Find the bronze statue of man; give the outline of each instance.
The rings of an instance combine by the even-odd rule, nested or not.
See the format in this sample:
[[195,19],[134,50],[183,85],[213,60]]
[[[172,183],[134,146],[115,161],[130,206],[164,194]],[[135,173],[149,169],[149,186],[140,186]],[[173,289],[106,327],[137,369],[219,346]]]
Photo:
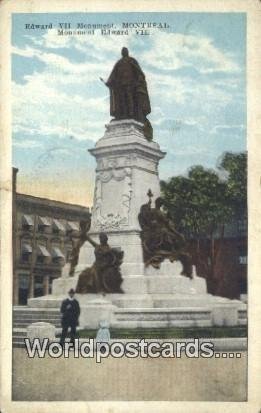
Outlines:
[[115,65],[106,83],[110,90],[110,113],[116,120],[127,119],[133,119],[144,124],[144,130],[146,138],[150,140],[152,139],[152,129],[150,123],[146,117],[151,111],[150,103],[145,76],[137,61],[132,57],[129,56],[128,48],[123,47],[121,52],[122,57]]

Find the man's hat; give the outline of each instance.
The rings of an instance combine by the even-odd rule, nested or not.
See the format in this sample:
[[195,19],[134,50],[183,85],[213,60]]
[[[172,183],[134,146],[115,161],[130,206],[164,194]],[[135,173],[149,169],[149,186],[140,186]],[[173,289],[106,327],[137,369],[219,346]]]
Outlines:
[[68,292],[68,294],[72,293],[75,294],[75,291],[72,287]]

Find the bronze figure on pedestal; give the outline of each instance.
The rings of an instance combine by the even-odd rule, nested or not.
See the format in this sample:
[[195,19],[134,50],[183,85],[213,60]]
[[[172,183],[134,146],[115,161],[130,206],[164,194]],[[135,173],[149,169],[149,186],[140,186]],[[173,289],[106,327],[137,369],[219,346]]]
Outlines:
[[146,116],[151,112],[151,108],[150,103],[145,75],[139,65],[139,64],[135,58],[129,56],[128,48],[123,47],[121,53],[122,53],[122,57],[115,65],[105,85],[110,88],[110,114],[113,116],[115,120],[132,119],[136,120],[144,125],[144,135],[148,140],[152,140],[153,131],[150,123]]
[[161,209],[165,201],[159,196],[155,201],[155,208],[151,208],[151,199],[153,195],[149,189],[148,195],[149,199],[148,203],[142,205],[138,217],[141,228],[141,236],[144,262],[146,266],[152,265],[154,268],[159,269],[162,262],[166,259],[168,259],[172,262],[176,260],[180,261],[183,266],[182,274],[192,279],[192,267],[191,258],[186,249],[186,242],[184,236],[176,230],[173,222]]
[[120,270],[120,266],[122,263],[124,252],[109,246],[108,241],[108,236],[104,233],[100,233],[99,238],[100,244],[97,243],[86,234],[86,240],[94,246],[95,261],[92,266],[87,268],[80,274],[76,289],[76,293],[84,294],[87,293],[124,293],[121,288],[122,278]]

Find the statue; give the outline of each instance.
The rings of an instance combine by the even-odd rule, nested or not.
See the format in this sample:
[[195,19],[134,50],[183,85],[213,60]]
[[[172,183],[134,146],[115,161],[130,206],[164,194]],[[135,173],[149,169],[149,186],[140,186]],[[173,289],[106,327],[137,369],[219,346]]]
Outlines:
[[86,236],[88,231],[89,231],[91,223],[90,221],[82,221],[84,220],[80,221],[80,236],[72,250],[71,255],[69,260],[70,264],[70,267],[69,276],[73,276],[74,274],[75,269],[78,263],[79,257],[80,249],[86,240]]
[[141,206],[140,212],[138,218],[141,228],[141,236],[143,251],[143,255],[145,266],[152,265],[154,268],[159,269],[162,262],[166,259],[168,259],[172,262],[178,260],[182,263],[183,269],[181,274],[186,276],[192,279],[192,270],[191,257],[186,251],[186,242],[184,236],[176,230],[173,222],[161,209],[165,201],[160,197],[155,200],[155,208],[151,208],[151,199],[153,195],[149,189],[148,195],[149,197],[149,202]]
[[90,242],[94,246],[95,260],[94,264],[90,267],[86,268],[80,275],[77,283],[76,292],[81,294],[90,293],[124,293],[121,288],[122,278],[120,270],[120,266],[122,263],[124,252],[110,247],[108,244],[108,236],[104,233],[99,234],[100,245],[94,241],[86,234],[86,240]]
[[82,246],[85,242],[87,239],[86,237],[88,232],[90,228],[91,222],[90,220],[86,221],[82,220],[81,222],[80,220],[80,233],[79,240],[77,240],[76,245],[73,247],[70,258],[69,260],[70,264],[69,276],[73,276],[75,271],[75,269],[78,263],[80,250]]
[[151,125],[149,121],[146,117],[151,111],[150,103],[145,76],[137,61],[133,58],[129,56],[128,48],[123,47],[121,53],[122,53],[122,57],[115,65],[106,83],[110,90],[110,113],[116,120],[125,119],[133,119],[144,124],[144,135],[148,140],[152,140],[152,135],[153,133]]

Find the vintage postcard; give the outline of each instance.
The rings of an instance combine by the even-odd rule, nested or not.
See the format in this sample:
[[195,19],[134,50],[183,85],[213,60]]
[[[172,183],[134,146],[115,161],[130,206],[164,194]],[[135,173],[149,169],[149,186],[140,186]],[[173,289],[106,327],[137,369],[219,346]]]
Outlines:
[[260,358],[257,353],[260,333],[260,282],[259,271],[260,204],[260,147],[258,131],[260,120],[260,55],[259,48],[261,1],[145,1],[124,5],[115,1],[48,2],[44,1],[4,1],[0,2],[1,20],[1,376],[1,412],[29,411],[130,412],[215,412],[223,410],[255,413],[260,411]]

